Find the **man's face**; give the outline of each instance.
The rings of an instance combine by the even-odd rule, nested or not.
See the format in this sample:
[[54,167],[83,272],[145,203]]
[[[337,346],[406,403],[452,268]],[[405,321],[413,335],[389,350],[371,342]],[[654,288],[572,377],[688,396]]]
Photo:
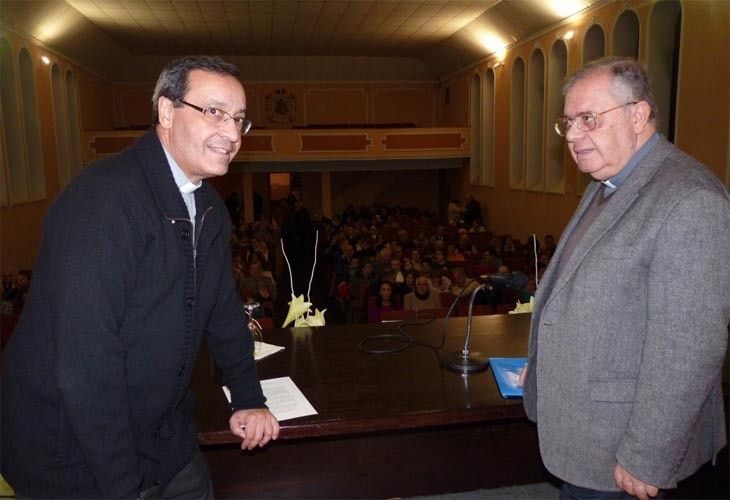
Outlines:
[[463,286],[466,280],[466,277],[464,273],[460,271],[457,271],[453,273],[454,281],[457,285],[462,286]]
[[[580,171],[588,174],[597,180],[606,180],[618,174],[626,165],[637,149],[638,136],[632,124],[633,106],[624,106],[597,117],[597,127],[591,131],[580,131],[574,122],[565,135],[570,151]],[[630,101],[630,98],[622,99],[612,97],[613,81],[611,75],[605,71],[588,76],[578,82],[570,89],[565,98],[564,115],[570,117],[589,112],[600,113]]]
[[[227,174],[229,164],[238,152],[241,144],[241,134],[233,119],[222,125],[208,123],[201,112],[188,106],[173,107],[173,103],[168,99],[160,97],[160,126],[167,130],[167,141],[163,143],[190,181],[195,182],[210,177]],[[215,107],[236,117],[245,117],[246,99],[242,85],[235,77],[199,70],[192,70],[188,76],[188,90],[184,98],[187,102],[204,108]]]

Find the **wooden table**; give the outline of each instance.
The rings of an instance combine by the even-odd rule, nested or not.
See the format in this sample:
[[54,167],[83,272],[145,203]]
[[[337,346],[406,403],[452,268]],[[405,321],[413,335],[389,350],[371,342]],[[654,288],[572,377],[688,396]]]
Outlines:
[[[396,323],[375,325],[367,324],[274,330],[265,333],[265,342],[285,346],[285,350],[258,362],[260,379],[290,376],[319,414],[282,422],[279,441],[253,452],[240,452],[237,439],[227,429],[229,410],[208,361],[201,364],[193,384],[198,400],[199,441],[210,464],[218,498],[382,498],[451,492],[540,481],[547,477],[540,463],[535,428],[525,419],[521,401],[501,398],[490,370],[464,375],[442,368],[438,356],[461,349],[466,329],[466,318],[449,319],[444,349],[437,351],[414,343],[399,353],[375,355],[364,352],[357,347],[367,337],[385,334],[401,335]],[[496,315],[475,317],[472,324],[472,348],[492,356],[525,356],[530,315]],[[435,345],[440,345],[445,324],[442,319],[429,322],[421,321],[402,327],[412,338]],[[378,340],[366,344],[373,349],[406,346],[402,343]]]

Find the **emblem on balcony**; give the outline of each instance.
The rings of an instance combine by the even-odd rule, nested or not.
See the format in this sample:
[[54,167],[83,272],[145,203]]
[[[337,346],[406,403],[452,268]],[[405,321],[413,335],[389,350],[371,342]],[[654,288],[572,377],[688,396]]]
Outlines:
[[284,89],[279,89],[266,97],[266,102],[267,116],[269,121],[280,124],[289,123],[295,120],[296,116],[296,99],[294,95],[285,91]]

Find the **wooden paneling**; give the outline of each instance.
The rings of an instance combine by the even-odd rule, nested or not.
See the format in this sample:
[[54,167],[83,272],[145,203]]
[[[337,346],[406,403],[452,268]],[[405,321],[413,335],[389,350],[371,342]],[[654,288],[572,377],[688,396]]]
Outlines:
[[459,133],[431,133],[427,134],[412,133],[408,134],[387,134],[383,142],[384,149],[389,150],[412,150],[435,149],[458,149],[462,148],[466,141],[465,137]]
[[306,152],[328,152],[351,151],[358,151],[365,152],[371,147],[371,140],[364,134],[353,134],[343,135],[326,134],[319,135],[303,134],[300,136],[301,142],[301,151]]

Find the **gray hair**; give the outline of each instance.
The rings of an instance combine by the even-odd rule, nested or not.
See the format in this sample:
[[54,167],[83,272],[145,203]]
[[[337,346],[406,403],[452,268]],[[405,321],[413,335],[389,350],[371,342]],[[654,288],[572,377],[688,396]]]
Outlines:
[[176,107],[182,106],[180,102],[188,91],[188,76],[191,70],[200,70],[225,75],[229,75],[236,78],[240,78],[240,70],[234,65],[224,61],[218,56],[195,55],[183,57],[169,62],[163,69],[156,84],[152,99],[154,124],[159,123],[158,101],[160,97],[165,97],[171,100]]
[[651,109],[649,121],[658,122],[658,108],[647,73],[641,64],[633,58],[619,57],[604,57],[588,63],[566,79],[563,84],[562,91],[564,96],[580,81],[599,72],[606,72],[613,77],[613,89],[610,95],[618,101],[624,100],[628,102],[637,101],[644,101],[648,103]]

